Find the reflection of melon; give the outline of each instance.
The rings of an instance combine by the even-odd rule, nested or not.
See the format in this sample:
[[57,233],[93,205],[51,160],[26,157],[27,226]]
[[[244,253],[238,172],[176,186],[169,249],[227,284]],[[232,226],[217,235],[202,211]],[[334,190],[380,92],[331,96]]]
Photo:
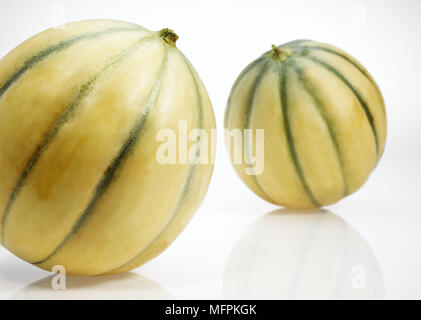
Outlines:
[[[178,134],[180,121],[185,125],[187,132],[201,127],[209,136],[215,124],[211,103],[204,87],[193,67],[175,45],[176,35],[167,29],[153,32],[132,23],[109,20],[88,20],[69,24],[61,28],[47,30],[31,38],[13,50],[0,61],[0,237],[4,246],[19,257],[44,269],[51,270],[54,265],[63,265],[69,275],[93,275],[124,272],[145,263],[167,248],[186,225],[198,207],[206,192],[213,169],[212,163],[183,162],[165,165],[158,162],[157,153],[167,141],[157,141],[157,133]],[[191,136],[185,149],[210,148],[205,139]]]
[[126,299],[130,300],[169,299],[174,299],[167,291],[151,280],[134,273],[124,273],[124,274],[101,277],[66,277],[66,290],[56,290],[52,289],[52,281],[53,277],[48,277],[35,282],[26,287],[13,296],[12,299],[21,300],[37,300],[50,299],[54,300],[91,299]]
[[284,210],[280,210],[266,215],[255,223],[249,231],[244,234],[234,248],[228,263],[225,276],[224,294],[226,298],[306,299],[374,299],[383,297],[383,282],[379,267],[374,255],[368,245],[354,229],[345,221],[330,212],[296,214]]
[[[230,149],[235,169],[243,181],[259,196],[273,203],[292,208],[312,208],[334,203],[359,189],[369,176],[383,153],[386,136],[386,114],[383,100],[380,90],[371,76],[361,64],[345,52],[333,46],[312,41],[302,40],[275,47],[250,64],[240,75],[232,88],[225,114],[225,128],[230,130],[241,129],[264,130],[264,161],[264,171],[258,170],[257,175],[252,175],[253,171],[248,167],[252,162],[235,161],[234,147]],[[250,139],[245,134],[244,154],[249,161],[261,147],[250,147]]]

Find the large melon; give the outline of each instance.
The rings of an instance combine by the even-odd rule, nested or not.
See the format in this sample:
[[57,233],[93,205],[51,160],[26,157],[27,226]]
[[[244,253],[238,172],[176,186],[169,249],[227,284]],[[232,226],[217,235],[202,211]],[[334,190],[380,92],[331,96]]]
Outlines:
[[[334,203],[354,192],[361,187],[377,164],[383,152],[386,138],[386,117],[383,99],[378,86],[363,66],[348,54],[333,46],[306,40],[299,40],[277,47],[263,55],[248,66],[240,75],[232,88],[225,114],[225,127],[231,134],[233,129],[253,129],[252,134],[257,129],[264,129],[264,168],[262,172],[246,172],[252,165],[251,161],[234,162],[235,148],[231,147],[231,158],[240,177],[256,194],[270,202],[292,208],[311,208]],[[250,135],[244,135],[244,146],[245,160],[253,158],[253,149],[258,150],[257,146],[250,147]]]
[[[172,129],[177,135],[180,121],[187,130],[202,128],[207,133],[216,126],[211,104],[205,89],[193,67],[175,45],[177,36],[168,29],[153,32],[131,23],[108,20],[91,20],[67,24],[63,27],[45,31],[24,42],[0,61],[0,230],[2,244],[17,256],[39,267],[49,270],[56,265],[63,265],[71,275],[94,275],[124,272],[139,266],[162,252],[184,228],[205,195],[213,169],[213,164],[194,161],[175,164],[161,164],[156,158],[157,150],[164,143],[156,139],[160,129]],[[205,143],[198,134],[197,139],[186,142],[188,147]]]

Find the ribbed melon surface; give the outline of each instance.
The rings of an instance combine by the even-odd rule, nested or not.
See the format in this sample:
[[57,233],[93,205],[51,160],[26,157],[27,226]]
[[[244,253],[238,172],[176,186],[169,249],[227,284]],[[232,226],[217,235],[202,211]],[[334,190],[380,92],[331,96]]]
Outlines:
[[[0,60],[0,227],[2,244],[19,257],[49,271],[55,265],[65,265],[68,274],[81,275],[94,275],[127,271],[144,263],[157,255],[168,246],[185,226],[205,195],[213,169],[212,164],[185,163],[162,165],[156,159],[156,151],[162,143],[155,139],[160,129],[172,129],[177,134],[180,121],[187,124],[187,129],[201,128],[208,132],[216,126],[211,104],[205,89],[194,69],[181,52],[158,32],[152,32],[134,24],[110,20],[91,20],[68,24],[63,28],[47,30],[26,41]],[[188,141],[189,146],[202,141]]]
[[[251,164],[234,162],[234,148],[230,148],[231,154],[235,169],[243,181],[258,195],[270,202],[292,208],[310,208],[331,204],[354,192],[362,186],[376,165],[383,152],[386,138],[386,114],[382,96],[376,83],[363,66],[353,58],[341,50],[330,45],[307,40],[299,40],[275,48],[253,62],[240,74],[231,91],[225,115],[225,128],[230,132],[235,129],[253,129],[264,129],[264,170],[259,174],[246,175],[246,170]],[[254,157],[253,150],[245,148],[245,157]]]

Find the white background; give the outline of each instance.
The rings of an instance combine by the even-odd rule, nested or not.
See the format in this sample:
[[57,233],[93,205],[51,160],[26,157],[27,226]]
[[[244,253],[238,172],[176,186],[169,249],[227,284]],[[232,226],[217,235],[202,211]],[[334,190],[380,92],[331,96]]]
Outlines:
[[[213,178],[206,198],[193,220],[171,247],[159,257],[132,273],[109,278],[68,279],[68,290],[61,292],[51,291],[47,273],[18,259],[0,247],[0,298],[178,298],[212,298],[235,297],[296,298],[303,297],[326,298],[336,297],[407,298],[421,298],[421,218],[418,203],[420,196],[421,124],[420,85],[420,60],[421,44],[419,40],[421,2],[416,0],[384,1],[282,1],[278,0],[240,1],[148,1],[144,0],[92,1],[84,0],[60,1],[0,0],[0,56],[4,55],[25,39],[60,22],[97,18],[108,18],[131,21],[152,30],[170,27],[180,36],[177,45],[192,62],[206,86],[213,103],[219,131],[218,157]],[[230,89],[239,72],[250,62],[269,49],[271,44],[279,44],[302,38],[331,43],[345,50],[358,59],[370,72],[379,84],[385,98],[388,120],[388,136],[385,154],[369,180],[358,192],[327,208],[330,222],[321,224],[314,237],[305,228],[312,225],[313,215],[293,215],[284,210],[276,216],[266,214],[278,208],[254,195],[237,177],[227,160],[222,137],[224,109]],[[367,287],[355,287],[355,272],[361,264],[366,269]],[[333,291],[332,281],[341,282],[344,289]],[[344,264],[339,256],[344,253],[348,258]],[[333,280],[326,274],[326,270],[338,277]]]

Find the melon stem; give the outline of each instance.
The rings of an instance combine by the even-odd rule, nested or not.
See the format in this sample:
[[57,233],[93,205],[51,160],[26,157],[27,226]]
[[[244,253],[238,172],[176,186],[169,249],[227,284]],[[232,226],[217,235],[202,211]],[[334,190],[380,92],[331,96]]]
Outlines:
[[269,53],[269,55],[273,60],[282,62],[292,55],[292,51],[289,49],[282,49],[274,45],[272,45],[272,49]]
[[176,41],[177,41],[179,37],[178,36],[173,30],[166,28],[165,28],[159,31],[159,37],[163,39],[166,43],[173,47],[176,47]]

